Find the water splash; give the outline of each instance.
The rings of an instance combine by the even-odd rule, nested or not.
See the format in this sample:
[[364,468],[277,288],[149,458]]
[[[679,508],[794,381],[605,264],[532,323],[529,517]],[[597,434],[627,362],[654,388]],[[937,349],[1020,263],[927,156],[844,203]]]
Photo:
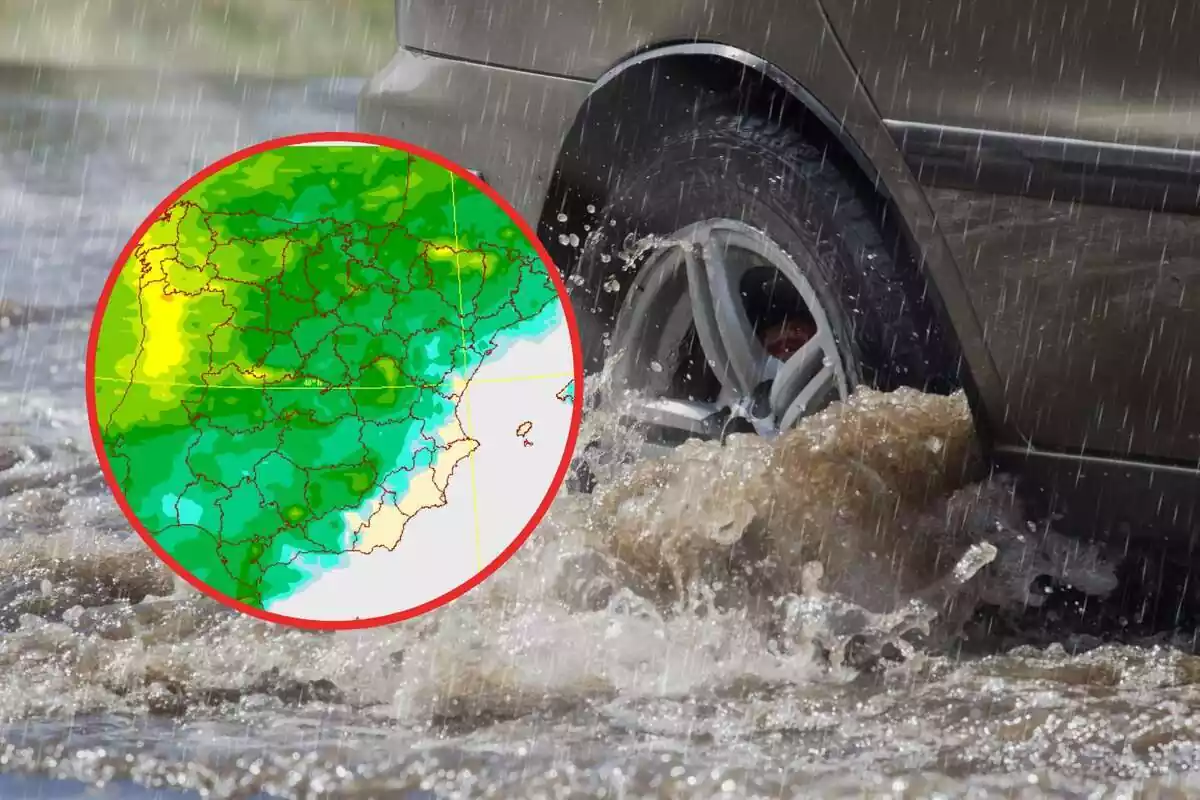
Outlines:
[[[1025,527],[1010,483],[997,479],[967,484],[978,468],[970,417],[963,398],[863,391],[809,419],[776,441],[734,435],[724,444],[693,441],[651,460],[596,459],[597,486],[591,494],[563,493],[529,545],[487,583],[449,607],[406,624],[380,630],[322,635],[289,630],[235,615],[183,586],[123,529],[108,500],[93,487],[40,510],[36,528],[0,545],[0,623],[10,631],[0,642],[0,658],[14,690],[0,695],[0,713],[11,721],[35,715],[127,710],[175,715],[257,704],[336,703],[405,725],[469,725],[593,705],[769,682],[843,680],[884,655],[898,661],[950,639],[978,603],[1037,603],[1029,585],[1039,575],[1051,575],[1100,594],[1113,588],[1112,566],[1097,553],[1043,530],[1038,536]],[[588,418],[587,438],[630,437],[600,410]],[[37,500],[35,488],[13,486],[0,511],[12,515]],[[1067,545],[1079,551],[1075,559],[1061,557]]]

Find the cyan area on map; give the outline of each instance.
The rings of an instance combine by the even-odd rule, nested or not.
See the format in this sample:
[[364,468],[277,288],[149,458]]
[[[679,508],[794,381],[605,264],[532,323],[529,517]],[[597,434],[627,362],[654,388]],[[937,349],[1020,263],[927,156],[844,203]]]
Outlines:
[[[470,183],[437,164],[389,147],[325,144],[275,148],[248,156],[199,181],[152,222],[119,269],[100,319],[94,359],[95,423],[113,476],[136,522],[191,576],[227,598],[267,611],[352,555],[396,549],[412,517],[445,504],[447,485],[480,444],[463,430],[462,399],[479,367],[510,345],[565,328],[563,306],[546,264],[505,210]],[[574,382],[560,376],[553,390],[561,404],[574,404]]]

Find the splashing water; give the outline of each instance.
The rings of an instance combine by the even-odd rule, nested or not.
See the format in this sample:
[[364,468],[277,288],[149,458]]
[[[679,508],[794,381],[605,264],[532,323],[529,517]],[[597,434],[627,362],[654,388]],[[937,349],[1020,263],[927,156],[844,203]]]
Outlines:
[[[1037,536],[1025,527],[1010,483],[999,479],[965,485],[977,458],[964,398],[862,391],[774,441],[736,435],[723,444],[692,441],[655,460],[596,459],[597,487],[589,494],[564,492],[530,542],[495,577],[450,606],[405,624],[363,632],[319,634],[289,630],[229,612],[175,579],[130,534],[95,479],[95,464],[72,447],[8,449],[3,514],[26,533],[0,543],[0,662],[6,674],[0,712],[9,729],[30,719],[138,717],[228,721],[269,712],[294,719],[310,714],[380,726],[427,747],[449,732],[491,742],[504,724],[598,712],[610,723],[642,730],[641,709],[714,697],[742,698],[767,686],[789,693],[851,685],[866,665],[904,661],[949,640],[979,602],[1028,604],[1032,579],[1044,573],[1100,594],[1114,588],[1113,568],[1097,553],[1044,530]],[[655,735],[677,736],[687,717],[679,707],[652,713]],[[613,436],[616,422],[598,411],[586,420],[588,437]],[[735,740],[758,729],[749,722],[724,732]]]
[[944,622],[937,638],[944,641],[981,601],[996,605],[1037,603],[1029,588],[1041,575],[1063,581],[1091,593],[1105,595],[1117,585],[1113,567],[1096,551],[1047,530],[1038,535],[1027,529],[1012,482],[1002,477],[964,486],[964,480],[979,469],[969,410],[963,396],[935,397],[907,390],[886,394],[861,389],[848,403],[831,406],[773,442],[737,433],[722,446],[691,440],[664,457],[612,472],[576,514],[575,525],[586,532],[584,561],[594,572],[583,584],[587,604],[627,591],[677,615],[747,609],[767,632],[776,622],[767,607],[782,615],[785,629],[810,641],[771,643],[841,651],[851,636],[876,640],[873,650],[898,645],[902,635],[919,629],[927,638],[936,619]]

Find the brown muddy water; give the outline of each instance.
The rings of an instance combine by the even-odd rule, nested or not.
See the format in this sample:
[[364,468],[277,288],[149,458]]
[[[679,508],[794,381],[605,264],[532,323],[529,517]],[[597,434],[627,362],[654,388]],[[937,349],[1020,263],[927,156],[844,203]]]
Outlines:
[[[564,492],[528,546],[487,583],[445,609],[388,629],[330,634],[297,632],[239,616],[181,586],[128,529],[102,484],[87,436],[81,369],[91,305],[118,249],[149,208],[188,174],[238,146],[283,133],[352,127],[354,83],[205,83],[9,71],[0,83],[0,749],[0,797],[716,797],[1184,797],[1199,792],[1200,659],[1193,655],[1194,610],[1152,555],[1083,547],[1024,515],[1008,479],[980,476],[964,399],[864,392],[772,443],[736,436],[724,446],[689,443],[660,460],[598,462],[592,494]],[[632,443],[598,412],[585,425],[618,456]]]

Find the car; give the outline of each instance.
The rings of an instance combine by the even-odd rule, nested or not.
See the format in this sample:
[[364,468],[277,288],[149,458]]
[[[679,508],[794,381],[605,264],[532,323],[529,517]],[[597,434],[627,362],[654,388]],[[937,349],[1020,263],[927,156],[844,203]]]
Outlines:
[[663,442],[752,430],[770,437],[860,386],[965,392],[992,463],[1016,473],[1064,531],[1119,541],[1148,536],[1189,549],[1196,533],[1200,457],[1200,189],[1200,73],[1189,33],[1200,25],[1200,6],[1116,0],[1100,5],[1058,0],[1013,5],[965,0],[896,3],[866,0],[397,0],[396,55],[365,87],[359,102],[359,127],[431,148],[466,166],[504,195],[529,222],[569,281],[589,373],[609,364],[613,385],[632,398],[625,411]]

